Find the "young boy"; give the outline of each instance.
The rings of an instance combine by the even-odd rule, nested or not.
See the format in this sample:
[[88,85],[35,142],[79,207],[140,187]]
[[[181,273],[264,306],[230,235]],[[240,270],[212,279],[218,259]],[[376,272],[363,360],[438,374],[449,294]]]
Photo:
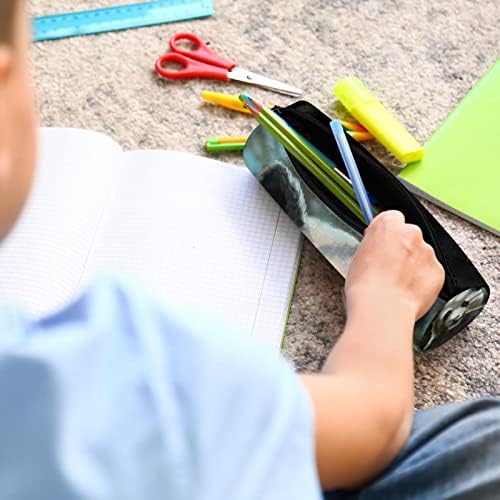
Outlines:
[[[315,499],[328,489],[327,498],[498,498],[500,494],[500,407],[497,399],[487,399],[414,413],[412,332],[415,321],[429,309],[443,284],[443,270],[417,227],[406,224],[399,212],[385,212],[370,225],[346,281],[347,325],[320,375],[297,376],[279,355],[242,338],[222,332],[215,323],[158,304],[141,291],[110,281],[99,281],[71,306],[44,320],[32,323],[16,309],[0,303],[0,498],[19,499]],[[21,0],[0,0],[0,240],[10,231],[27,197],[35,164],[35,116],[28,66],[28,25]]]

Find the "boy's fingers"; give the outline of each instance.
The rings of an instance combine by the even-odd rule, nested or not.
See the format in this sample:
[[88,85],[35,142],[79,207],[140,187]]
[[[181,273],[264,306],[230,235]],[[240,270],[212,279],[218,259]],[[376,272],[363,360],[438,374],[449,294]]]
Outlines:
[[390,228],[395,226],[404,224],[405,220],[403,213],[396,210],[388,210],[382,212],[375,217],[365,230],[365,233],[370,230],[374,228],[383,227]]
[[426,252],[431,255],[436,259],[435,252],[434,248],[430,245],[428,243],[424,242],[423,247],[425,252]]
[[408,233],[410,240],[415,244],[420,243],[420,242],[424,243],[422,230],[419,226],[412,224],[406,224],[406,229]]
[[372,222],[378,221],[380,223],[405,223],[405,218],[402,212],[395,210],[388,210],[380,213]]

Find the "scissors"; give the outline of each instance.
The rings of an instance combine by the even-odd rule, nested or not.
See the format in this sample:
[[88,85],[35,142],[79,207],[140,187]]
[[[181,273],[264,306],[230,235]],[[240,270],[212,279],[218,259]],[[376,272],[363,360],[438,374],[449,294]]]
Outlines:
[[[155,67],[157,74],[167,79],[182,79],[201,78],[214,79],[226,81],[233,80],[255,85],[284,94],[297,97],[303,93],[300,89],[241,68],[235,63],[216,54],[196,35],[191,33],[178,33],[173,35],[169,42],[170,52],[159,57],[156,62]],[[195,46],[190,49],[184,49],[176,45],[181,40],[187,40]],[[165,67],[167,63],[177,63],[181,65],[181,69],[175,70],[170,70]]]

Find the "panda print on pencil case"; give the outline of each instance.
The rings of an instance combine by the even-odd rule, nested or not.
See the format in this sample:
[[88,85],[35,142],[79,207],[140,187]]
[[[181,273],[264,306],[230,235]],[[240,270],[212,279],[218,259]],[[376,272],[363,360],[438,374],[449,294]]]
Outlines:
[[258,179],[279,205],[299,228],[302,228],[308,215],[305,199],[299,179],[298,181],[285,166],[279,163],[266,166],[259,172]]
[[[340,226],[344,224],[335,224],[339,227],[336,227],[324,217],[325,211],[329,211],[303,183],[298,176],[296,172],[282,163],[276,162],[266,166],[259,171],[257,177],[261,183],[292,220],[307,236],[316,247],[325,254],[331,254],[337,257],[342,253],[352,254],[360,242]],[[347,270],[342,266],[341,273]]]

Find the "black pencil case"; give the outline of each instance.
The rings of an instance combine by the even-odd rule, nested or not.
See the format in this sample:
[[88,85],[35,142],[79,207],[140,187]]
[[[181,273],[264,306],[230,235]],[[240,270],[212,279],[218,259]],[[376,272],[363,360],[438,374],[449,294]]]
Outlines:
[[[439,346],[464,329],[480,312],[488,300],[490,292],[486,282],[459,246],[438,222],[403,184],[358,142],[348,136],[347,138],[367,190],[377,201],[377,206],[382,210],[396,209],[404,213],[406,221],[420,227],[426,242],[432,246],[445,271],[445,282],[437,300],[429,312],[415,324],[414,345],[417,350],[425,351]],[[307,237],[339,272],[345,277],[351,260],[360,242],[366,225],[358,219],[275,139],[260,125],[252,132],[244,151],[245,162],[254,175]],[[285,108],[277,107],[272,109],[347,175],[343,162],[329,126],[331,119],[308,102],[300,101]]]

